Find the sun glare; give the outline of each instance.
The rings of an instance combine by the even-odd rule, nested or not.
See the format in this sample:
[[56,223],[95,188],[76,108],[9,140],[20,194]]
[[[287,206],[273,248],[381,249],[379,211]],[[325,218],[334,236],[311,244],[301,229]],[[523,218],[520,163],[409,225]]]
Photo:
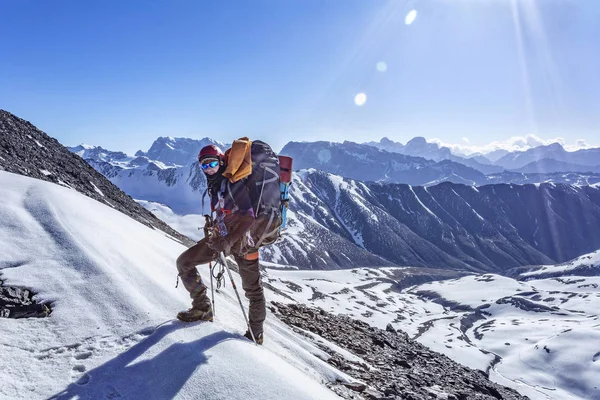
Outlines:
[[387,64],[384,62],[382,61],[377,63],[376,68],[379,72],[385,72],[387,69]]
[[405,24],[407,25],[411,25],[415,20],[417,16],[417,11],[414,9],[413,9],[406,15],[405,20]]
[[359,93],[355,96],[354,101],[357,106],[361,106],[365,104],[367,97],[365,93]]

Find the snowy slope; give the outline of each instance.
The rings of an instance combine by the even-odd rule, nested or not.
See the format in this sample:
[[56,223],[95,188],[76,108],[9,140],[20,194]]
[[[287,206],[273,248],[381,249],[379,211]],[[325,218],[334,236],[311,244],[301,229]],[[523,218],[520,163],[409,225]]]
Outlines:
[[[336,397],[322,383],[346,379],[345,375],[321,361],[322,351],[299,338],[273,317],[268,317],[266,345],[259,347],[242,338],[244,323],[235,297],[229,286],[218,294],[216,300],[216,321],[212,323],[183,324],[171,321],[174,315],[189,305],[188,295],[182,287],[175,289],[175,259],[185,248],[159,231],[153,230],[98,202],[64,187],[0,171],[0,197],[4,200],[0,212],[0,266],[5,286],[29,286],[38,292],[37,299],[53,301],[53,311],[49,318],[31,319],[2,319],[0,326],[0,399],[74,398],[125,398],[158,399],[175,398],[236,399],[261,398],[275,399],[288,398],[323,399]],[[209,278],[207,268],[201,271],[204,278]]]
[[179,215],[173,212],[169,206],[156,202],[151,202],[143,200],[137,200],[137,202],[149,211],[153,213],[156,217],[165,222],[174,229],[179,232],[196,241],[201,240],[204,236],[203,228],[205,219],[201,214],[191,214]]
[[399,293],[395,289],[399,268],[382,268],[335,271],[285,271],[269,269],[266,281],[281,292],[282,301],[295,301],[320,307],[329,312],[347,314],[383,329],[389,323],[431,348],[467,366],[489,372],[491,380],[513,388],[533,399],[600,399],[600,329],[598,306],[600,299],[600,276],[542,279],[523,282],[492,274],[472,276],[415,286]]
[[[517,389],[533,398],[572,399],[600,399],[600,365],[599,361],[600,321],[598,310],[600,299],[600,277],[531,280],[525,283],[496,275],[484,275],[423,285],[409,292],[428,296],[420,291],[430,291],[440,296],[443,303],[452,304],[436,314],[437,318],[451,318],[455,323],[451,330],[447,325],[434,322],[422,341],[430,341],[434,350],[452,353],[453,349],[444,351],[444,347],[454,346],[450,339],[458,339],[456,328],[464,319],[473,321],[473,326],[461,332],[464,340],[477,348],[487,351],[497,359],[498,363],[491,366],[490,378],[494,381]],[[481,320],[474,320],[478,315],[477,308],[483,315]]]
[[556,265],[531,266],[519,268],[509,271],[511,275],[521,280],[525,280],[545,278],[555,277],[576,276],[600,276],[600,249],[598,251],[578,257],[568,262]]

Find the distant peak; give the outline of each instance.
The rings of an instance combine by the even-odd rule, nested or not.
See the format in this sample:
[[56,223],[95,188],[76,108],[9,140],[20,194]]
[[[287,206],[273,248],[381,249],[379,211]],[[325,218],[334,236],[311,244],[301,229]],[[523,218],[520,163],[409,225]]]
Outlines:
[[426,144],[427,142],[425,138],[420,136],[418,136],[413,138],[407,142],[407,146],[409,144]]

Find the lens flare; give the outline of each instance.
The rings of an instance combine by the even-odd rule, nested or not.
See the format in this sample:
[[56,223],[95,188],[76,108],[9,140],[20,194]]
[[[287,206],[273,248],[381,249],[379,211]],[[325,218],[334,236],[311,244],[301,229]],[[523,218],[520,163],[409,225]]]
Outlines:
[[357,106],[362,106],[365,104],[367,97],[365,93],[359,93],[355,96],[354,101]]
[[386,63],[382,61],[377,63],[376,68],[379,72],[385,72],[387,69],[388,68]]
[[417,11],[414,9],[413,9],[406,15],[405,20],[405,24],[407,25],[411,25],[415,20],[417,16]]

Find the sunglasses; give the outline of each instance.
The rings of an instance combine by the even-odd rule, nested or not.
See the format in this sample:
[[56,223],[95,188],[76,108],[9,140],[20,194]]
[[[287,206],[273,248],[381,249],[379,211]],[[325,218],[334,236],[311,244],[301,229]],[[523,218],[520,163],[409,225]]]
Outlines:
[[213,168],[219,165],[219,161],[218,160],[214,160],[207,163],[202,163],[201,166],[202,169],[205,170],[209,168]]

